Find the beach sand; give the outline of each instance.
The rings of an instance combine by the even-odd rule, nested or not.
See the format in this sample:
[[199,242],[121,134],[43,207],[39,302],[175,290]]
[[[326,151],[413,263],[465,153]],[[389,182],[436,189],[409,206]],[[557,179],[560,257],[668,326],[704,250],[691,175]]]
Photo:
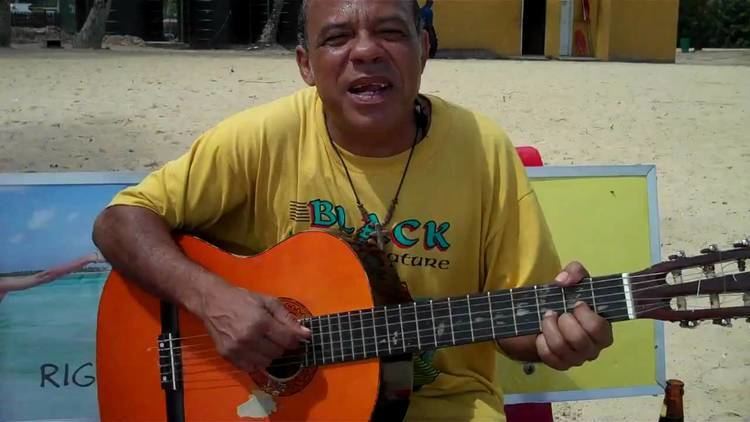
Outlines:
[[[663,257],[681,248],[694,255],[706,244],[730,242],[750,235],[750,67],[733,65],[723,57],[719,66],[704,57],[693,64],[668,65],[541,61],[434,60],[428,64],[422,89],[487,114],[503,126],[517,145],[530,144],[539,148],[548,164],[655,164],[657,168]],[[303,86],[292,55],[275,54],[269,57],[235,51],[193,53],[141,48],[77,52],[24,48],[0,51],[0,172],[151,170],[182,153],[200,133],[231,114],[290,93]],[[691,421],[733,421],[750,419],[750,325],[740,321],[731,329],[706,324],[694,331],[667,324],[667,375],[686,381],[685,411]],[[656,421],[662,397],[642,397],[554,405],[558,421]]]

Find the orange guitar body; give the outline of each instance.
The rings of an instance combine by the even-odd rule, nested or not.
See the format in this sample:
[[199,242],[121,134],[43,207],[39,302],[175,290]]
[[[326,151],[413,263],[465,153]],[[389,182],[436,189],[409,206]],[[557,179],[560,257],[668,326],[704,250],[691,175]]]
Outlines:
[[[202,323],[183,309],[178,309],[179,335],[183,340],[181,349],[184,413],[184,421],[268,420],[272,421],[335,420],[358,421],[370,420],[379,395],[381,362],[377,359],[304,369],[286,385],[286,391],[263,391],[262,379],[240,371],[218,355]],[[308,232],[293,237],[256,256],[246,257],[231,255],[197,238],[185,236],[176,239],[189,258],[230,282],[254,292],[297,301],[287,307],[296,312],[300,318],[373,307],[374,303],[368,276],[355,253],[346,242],[326,233]],[[162,332],[162,302],[124,279],[114,270],[105,284],[100,303],[97,333],[97,379],[100,416],[103,421],[168,421],[160,368],[169,363],[160,360],[157,338]]]

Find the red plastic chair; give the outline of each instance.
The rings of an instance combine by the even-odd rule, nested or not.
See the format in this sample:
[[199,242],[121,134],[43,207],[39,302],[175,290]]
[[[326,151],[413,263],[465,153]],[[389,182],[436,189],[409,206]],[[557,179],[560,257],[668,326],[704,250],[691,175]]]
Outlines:
[[[552,422],[554,421],[551,403],[524,403],[526,404],[506,405],[505,408],[506,418],[508,422]],[[528,146],[521,146],[516,148],[521,160],[526,167],[540,167],[544,165],[541,155],[536,148]]]
[[536,148],[528,146],[520,146],[515,148],[519,155],[524,166],[529,167],[540,167],[544,165],[540,152]]

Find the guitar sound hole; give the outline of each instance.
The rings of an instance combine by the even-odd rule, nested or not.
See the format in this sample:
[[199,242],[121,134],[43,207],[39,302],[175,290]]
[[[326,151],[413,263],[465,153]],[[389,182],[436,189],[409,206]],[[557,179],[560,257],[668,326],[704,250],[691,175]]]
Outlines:
[[265,370],[269,375],[277,380],[281,381],[288,380],[293,378],[299,374],[301,370],[301,363],[290,363],[290,358],[282,358],[278,360],[273,362],[272,362],[271,366]]

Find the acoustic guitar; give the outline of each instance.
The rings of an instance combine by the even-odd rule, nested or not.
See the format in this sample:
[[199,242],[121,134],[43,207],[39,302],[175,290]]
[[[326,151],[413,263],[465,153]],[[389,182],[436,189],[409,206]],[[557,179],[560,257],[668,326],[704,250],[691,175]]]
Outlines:
[[729,326],[732,319],[750,317],[750,275],[744,262],[750,257],[750,241],[745,240],[724,251],[713,245],[692,258],[681,254],[641,271],[588,278],[570,289],[546,285],[413,302],[386,257],[373,248],[357,245],[327,232],[307,232],[296,235],[253,257],[236,256],[196,237],[181,234],[175,238],[188,257],[239,287],[280,298],[286,306],[312,333],[311,340],[256,374],[240,371],[219,355],[200,320],[186,311],[147,293],[112,270],[103,289],[98,316],[96,368],[100,416],[103,421],[221,421],[244,420],[293,421],[331,421],[400,420],[404,416],[412,389],[412,356],[418,352],[538,333],[545,310],[566,312],[578,301],[583,301],[612,323],[646,318],[680,323],[683,327],[694,327],[701,320]]

